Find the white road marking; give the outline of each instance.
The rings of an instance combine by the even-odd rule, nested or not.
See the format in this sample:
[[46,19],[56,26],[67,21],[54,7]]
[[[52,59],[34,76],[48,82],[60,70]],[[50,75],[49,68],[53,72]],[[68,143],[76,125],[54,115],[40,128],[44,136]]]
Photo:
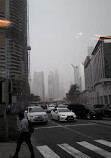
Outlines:
[[97,142],[106,146],[111,147],[111,142],[101,139],[99,140],[94,140]]
[[81,124],[69,125],[61,125],[54,123],[56,126],[42,127],[36,127],[38,128],[35,127],[34,129],[44,129],[57,128],[57,127],[59,128],[62,127],[60,128],[69,127],[82,126],[86,126],[95,125],[96,123],[85,124]]
[[103,149],[89,143],[85,141],[81,142],[77,142],[78,144],[92,151],[93,151],[98,154],[106,158],[111,158],[111,153]]
[[60,158],[57,154],[46,145],[42,146],[38,146],[36,147],[45,158]]
[[36,130],[41,129],[45,129],[58,128],[59,127],[60,129],[60,126],[52,126],[48,127],[41,127],[33,128]]
[[67,152],[71,155],[75,157],[76,158],[92,158],[87,155],[83,153],[71,146],[65,143],[63,144],[58,144],[58,146]]

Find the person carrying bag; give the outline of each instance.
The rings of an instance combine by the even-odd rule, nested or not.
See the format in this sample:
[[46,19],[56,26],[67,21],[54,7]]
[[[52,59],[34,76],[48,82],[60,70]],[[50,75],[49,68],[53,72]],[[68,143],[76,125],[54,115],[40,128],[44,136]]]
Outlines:
[[20,148],[23,142],[25,141],[28,146],[31,153],[31,158],[35,158],[33,147],[31,143],[30,136],[31,138],[31,133],[35,132],[34,131],[34,129],[32,123],[27,120],[27,118],[24,118],[24,113],[20,112],[22,113],[19,113],[19,120],[20,120],[18,124],[19,137],[18,138],[16,150],[14,156],[9,156],[12,158],[18,158],[18,153],[19,155]]

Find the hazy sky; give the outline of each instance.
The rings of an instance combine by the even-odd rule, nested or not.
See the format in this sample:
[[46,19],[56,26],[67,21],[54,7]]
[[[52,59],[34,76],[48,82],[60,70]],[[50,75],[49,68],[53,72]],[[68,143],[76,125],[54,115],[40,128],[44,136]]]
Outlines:
[[45,76],[45,80],[46,80],[50,70],[58,69],[61,80],[63,80],[64,84],[66,90],[68,90],[71,82],[73,82],[73,69],[70,65],[71,63],[76,66],[81,62],[84,62],[88,52],[87,53],[88,46],[95,46],[98,41],[93,39],[99,39],[95,35],[107,36],[111,35],[111,0],[29,0],[29,6],[30,36],[30,44],[32,49],[31,52],[31,79],[33,76],[33,71],[43,71]]

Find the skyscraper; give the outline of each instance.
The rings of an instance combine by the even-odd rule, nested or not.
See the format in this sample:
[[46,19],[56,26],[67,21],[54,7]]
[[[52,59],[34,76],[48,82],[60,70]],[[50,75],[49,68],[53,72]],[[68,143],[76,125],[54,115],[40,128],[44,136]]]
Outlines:
[[44,94],[44,76],[43,72],[34,72],[34,74],[32,86],[32,93],[36,96],[40,96],[41,100],[43,101],[45,99]]
[[4,27],[4,25],[0,25],[0,80],[9,80],[12,82],[13,88],[13,96],[18,94],[19,95],[23,94],[22,95],[23,98],[26,99],[26,95],[29,90],[28,79],[28,61],[27,42],[27,0],[0,0],[0,20],[5,23],[6,19],[7,20],[11,22],[11,25],[8,27]]
[[49,100],[54,99],[54,75],[52,71],[50,71],[50,74],[48,76],[48,96]]
[[74,66],[74,71],[75,81],[75,85],[76,83],[79,88],[79,66]]
[[53,71],[55,72],[50,71],[50,74],[48,76],[48,95],[49,99],[58,99],[59,97],[59,74],[57,70]]
[[55,70],[54,75],[54,99],[58,99],[59,97],[59,74],[57,70]]

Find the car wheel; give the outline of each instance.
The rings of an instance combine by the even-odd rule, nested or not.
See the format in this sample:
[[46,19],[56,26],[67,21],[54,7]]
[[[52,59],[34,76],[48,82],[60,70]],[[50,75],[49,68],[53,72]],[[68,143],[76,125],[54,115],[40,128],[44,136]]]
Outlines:
[[90,120],[91,118],[91,114],[89,113],[88,112],[86,116],[87,120]]

